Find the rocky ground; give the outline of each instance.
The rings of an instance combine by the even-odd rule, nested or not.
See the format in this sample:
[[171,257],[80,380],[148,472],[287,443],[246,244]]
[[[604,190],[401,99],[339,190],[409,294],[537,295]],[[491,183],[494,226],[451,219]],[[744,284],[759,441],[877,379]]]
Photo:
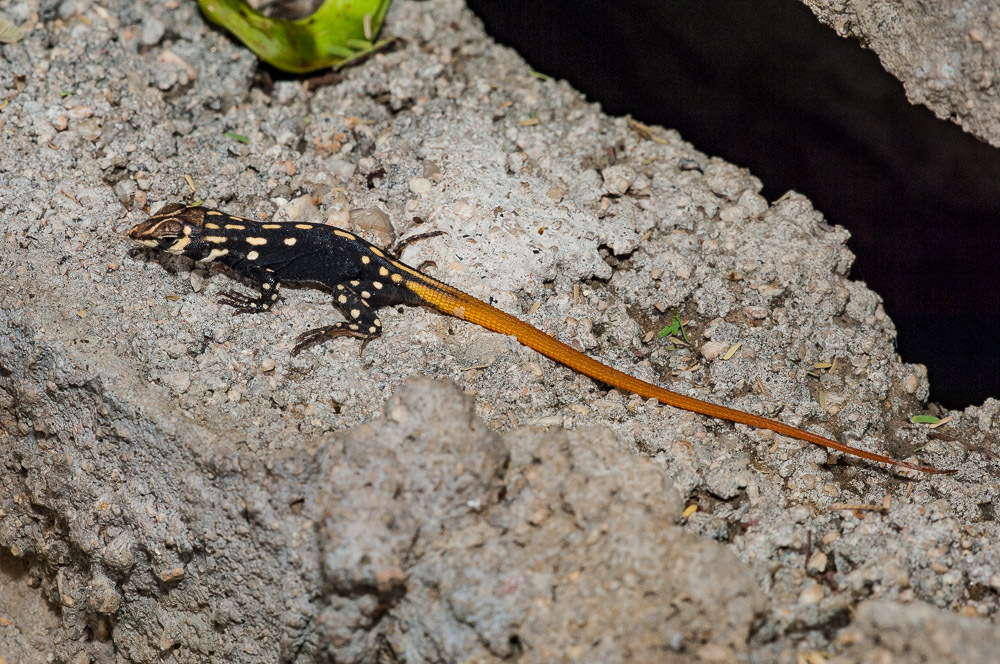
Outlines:
[[[539,661],[992,662],[1000,587],[995,450],[1000,401],[948,414],[927,406],[925,372],[895,356],[893,327],[874,292],[848,278],[848,236],[794,192],[769,203],[751,173],[700,153],[675,132],[606,116],[564,84],[535,74],[512,52],[491,43],[461,2],[396,2],[386,22],[400,44],[337,77],[272,81],[240,45],[206,24],[193,2],[0,1],[0,12],[27,33],[18,44],[0,46],[0,503],[0,662]],[[338,317],[323,292],[293,288],[270,315],[232,317],[217,296],[235,285],[225,272],[138,249],[121,234],[161,204],[194,201],[257,219],[304,219],[351,227],[377,243],[433,229],[448,233],[408,247],[404,259],[627,372],[691,395],[796,424],[878,451],[958,470],[956,475],[931,477],[870,464],[781,437],[644,401],[574,374],[506,338],[424,309],[388,310],[383,335],[364,349],[344,338],[290,358],[295,335]],[[933,431],[908,422],[927,411],[952,419]],[[689,343],[656,337],[678,315]]]

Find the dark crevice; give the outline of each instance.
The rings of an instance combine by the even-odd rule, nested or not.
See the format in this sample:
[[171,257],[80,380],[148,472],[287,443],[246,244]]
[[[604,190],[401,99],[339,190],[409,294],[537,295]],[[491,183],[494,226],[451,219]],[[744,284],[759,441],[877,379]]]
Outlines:
[[773,201],[792,188],[808,196],[831,223],[843,225],[852,232],[851,248],[858,257],[852,277],[863,279],[885,299],[885,307],[897,326],[899,351],[905,361],[928,365],[932,399],[952,408],[981,403],[988,396],[1000,396],[1000,355],[991,348],[1000,333],[1000,154],[950,122],[936,119],[926,107],[909,105],[900,82],[882,69],[875,54],[821,24],[798,0],[691,0],[651,3],[634,0],[569,0],[488,2],[469,0],[492,36],[518,50],[536,70],[567,80],[613,115],[631,114],[642,122],[674,128],[701,150],[750,169],[764,184],[764,196]]

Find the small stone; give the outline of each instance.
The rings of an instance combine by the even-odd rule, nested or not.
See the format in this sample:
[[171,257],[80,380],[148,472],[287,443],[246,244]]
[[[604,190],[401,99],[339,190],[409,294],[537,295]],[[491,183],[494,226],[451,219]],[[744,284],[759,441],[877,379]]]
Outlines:
[[75,126],[76,130],[80,136],[91,143],[95,143],[100,139],[102,131],[101,124],[96,118],[88,118],[78,122]]
[[423,163],[423,177],[429,179],[434,180],[439,179],[442,174],[441,170],[435,163],[428,161]]
[[618,164],[604,169],[601,174],[604,180],[604,185],[606,193],[613,196],[620,196],[625,194],[629,189],[636,175],[635,171],[631,168],[623,165]]
[[736,205],[734,206],[729,206],[722,209],[719,214],[721,220],[727,223],[736,223],[744,220],[748,218],[748,212],[742,206]]
[[78,106],[69,110],[68,113],[69,118],[75,120],[80,120],[92,117],[94,114],[94,108],[90,106]]
[[429,179],[421,177],[416,177],[409,180],[408,185],[411,192],[418,195],[427,194],[432,188],[433,184]]
[[452,208],[453,213],[460,219],[466,221],[471,220],[475,213],[475,208],[467,198],[462,198],[455,203]]
[[280,217],[288,221],[318,222],[320,218],[320,214],[318,208],[310,195],[302,195],[280,207],[276,214],[276,218]]
[[740,196],[737,202],[739,206],[745,210],[751,216],[758,216],[767,211],[769,205],[766,199],[759,194],[751,190],[746,190]]
[[185,575],[185,571],[183,567],[172,568],[163,570],[159,574],[160,581],[166,582],[175,581],[181,579]]
[[823,589],[821,585],[814,583],[802,591],[799,596],[798,601],[801,604],[810,605],[815,604],[822,600],[823,596]]
[[161,382],[171,389],[174,393],[182,394],[188,390],[191,384],[192,380],[190,373],[185,371],[178,370],[167,374],[161,378]]
[[274,370],[276,366],[276,361],[268,357],[263,360],[261,364],[261,370],[264,372],[269,372]]
[[165,629],[161,634],[158,641],[158,646],[161,651],[166,651],[173,647],[176,643],[176,639],[171,636]]
[[328,212],[326,224],[346,229],[350,227],[351,213],[349,203],[343,192],[338,192],[331,203],[328,207]]
[[377,207],[369,207],[371,208],[354,209],[350,211],[350,228],[361,234],[370,235],[369,240],[376,239],[375,244],[386,247],[391,245],[396,236],[389,217],[384,211]]
[[708,341],[701,346],[700,353],[707,361],[713,361],[729,349],[730,345],[728,342],[720,341]]
[[821,551],[816,551],[810,558],[807,564],[807,569],[818,573],[822,573],[825,571],[828,559],[825,553]]
[[145,46],[151,46],[157,44],[162,38],[165,32],[165,28],[164,24],[153,16],[145,15],[142,21],[142,28],[140,38],[140,43]]
[[909,394],[914,394],[919,387],[920,382],[918,377],[914,374],[908,374],[904,380],[903,386],[905,391]]
[[88,607],[94,612],[111,615],[117,612],[121,604],[121,598],[115,589],[113,583],[105,577],[97,577],[90,583],[87,601]]
[[131,202],[136,191],[136,184],[131,180],[123,180],[114,185],[114,191],[118,199],[122,204],[129,205]]
[[356,164],[340,157],[332,157],[324,161],[324,169],[340,181],[348,181],[353,175],[357,168]]
[[542,524],[548,519],[549,515],[548,510],[544,508],[540,507],[531,514],[528,521],[531,525],[537,526]]

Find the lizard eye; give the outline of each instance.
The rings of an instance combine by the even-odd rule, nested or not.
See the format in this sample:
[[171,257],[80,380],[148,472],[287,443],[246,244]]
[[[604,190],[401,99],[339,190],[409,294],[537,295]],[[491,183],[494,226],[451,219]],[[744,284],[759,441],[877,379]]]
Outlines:
[[183,222],[175,218],[162,219],[157,217],[153,217],[133,227],[128,233],[131,238],[148,247],[168,250],[188,235]]
[[173,240],[182,236],[183,232],[183,225],[178,221],[174,219],[169,219],[162,222],[153,230],[158,240]]

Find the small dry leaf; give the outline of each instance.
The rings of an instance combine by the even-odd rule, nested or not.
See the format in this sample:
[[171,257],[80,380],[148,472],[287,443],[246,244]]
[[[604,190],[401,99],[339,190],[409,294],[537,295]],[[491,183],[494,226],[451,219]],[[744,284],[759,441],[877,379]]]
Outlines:
[[656,135],[652,127],[628,117],[627,122],[628,126],[641,137],[647,140],[651,140],[660,144],[669,144],[669,140]]
[[5,43],[15,43],[22,39],[24,35],[20,29],[4,17],[0,15],[0,42]]
[[727,361],[731,359],[739,349],[742,345],[742,342],[738,342],[728,349],[726,353],[722,357],[723,361]]

